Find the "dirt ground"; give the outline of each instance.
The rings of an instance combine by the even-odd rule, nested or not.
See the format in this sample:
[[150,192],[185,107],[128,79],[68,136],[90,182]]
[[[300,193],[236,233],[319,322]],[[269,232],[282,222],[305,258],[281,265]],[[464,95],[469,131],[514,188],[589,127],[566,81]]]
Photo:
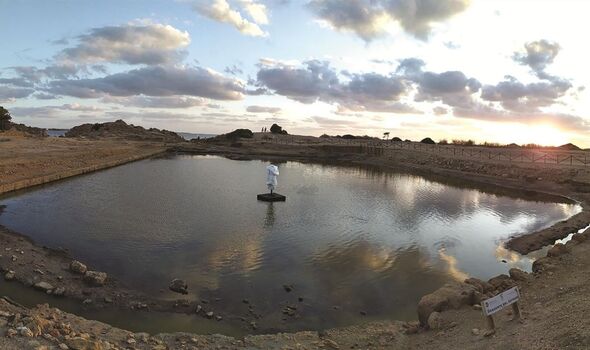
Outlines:
[[[538,272],[517,283],[521,286],[523,321],[508,321],[513,316],[503,311],[496,316],[497,332],[485,337],[485,322],[480,311],[468,305],[460,309],[442,312],[440,326],[433,330],[418,328],[416,323],[386,322],[319,332],[305,332],[248,337],[237,339],[221,336],[203,336],[179,333],[160,335],[135,334],[93,321],[89,321],[42,305],[30,310],[0,299],[0,339],[0,349],[47,349],[51,348],[94,349],[126,348],[152,349],[419,349],[590,349],[590,318],[586,316],[590,307],[588,275],[590,271],[590,242],[585,241],[588,231],[557,256],[545,258]],[[84,140],[11,138],[0,143],[0,192],[79,174],[149,156],[164,151],[200,154],[217,154],[237,159],[259,158],[371,165],[385,170],[406,171],[421,174],[464,186],[501,186],[506,191],[539,191],[568,198],[583,205],[582,213],[551,228],[513,239],[507,245],[514,250],[526,253],[589,225],[590,181],[590,167],[572,167],[456,158],[409,149],[374,152],[344,145],[327,143],[317,138],[291,137],[281,143],[258,134],[254,140],[222,143],[195,142],[170,145],[121,141],[88,141]],[[5,271],[16,271],[16,280],[27,285],[46,279],[56,285],[77,286],[65,295],[79,298],[87,297],[109,304],[132,305],[140,294],[122,292],[116,281],[88,292],[78,277],[67,273],[68,255],[40,247],[15,233],[0,229],[1,263]],[[149,301],[140,300],[140,309],[152,305]]]
[[6,136],[0,133],[0,194],[9,191],[60,179],[143,158],[166,151],[166,145],[159,143],[152,143],[115,140],[95,141],[65,138],[39,138],[16,136]]

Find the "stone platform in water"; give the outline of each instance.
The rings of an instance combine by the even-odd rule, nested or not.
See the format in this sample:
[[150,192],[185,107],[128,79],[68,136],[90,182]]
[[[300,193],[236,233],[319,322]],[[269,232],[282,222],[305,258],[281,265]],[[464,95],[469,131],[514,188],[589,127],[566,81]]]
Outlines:
[[284,201],[286,200],[286,196],[276,193],[267,193],[263,194],[259,194],[257,195],[257,199],[262,201],[271,202]]

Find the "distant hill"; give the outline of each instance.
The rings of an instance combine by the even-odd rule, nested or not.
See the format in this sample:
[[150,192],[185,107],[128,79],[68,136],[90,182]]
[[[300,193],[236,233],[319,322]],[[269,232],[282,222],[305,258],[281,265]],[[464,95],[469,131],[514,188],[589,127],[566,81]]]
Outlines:
[[168,142],[185,142],[184,138],[173,132],[165,130],[161,130],[153,128],[147,129],[140,126],[136,126],[126,123],[122,120],[118,120],[113,122],[90,124],[83,124],[72,128],[64,134],[67,137],[82,137],[95,139],[104,138],[114,138],[130,140],[145,141]]
[[581,148],[571,143],[567,143],[567,144],[562,145],[558,147],[558,148],[562,150],[566,150],[575,151],[582,150]]

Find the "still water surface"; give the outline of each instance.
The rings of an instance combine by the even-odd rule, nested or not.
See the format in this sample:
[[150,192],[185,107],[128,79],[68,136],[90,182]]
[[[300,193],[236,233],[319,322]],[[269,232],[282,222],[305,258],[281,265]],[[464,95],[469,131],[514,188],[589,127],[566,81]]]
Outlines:
[[[184,278],[189,284],[190,298],[222,299],[215,308],[228,314],[243,315],[248,310],[241,300],[248,299],[264,317],[258,324],[269,330],[314,329],[345,325],[385,318],[414,319],[417,300],[446,282],[471,277],[488,278],[514,267],[530,269],[531,258],[508,252],[501,247],[501,242],[512,235],[541,228],[577,213],[581,209],[576,205],[543,201],[541,197],[523,198],[459,187],[408,174],[382,172],[366,168],[308,164],[293,162],[280,163],[279,192],[287,196],[287,202],[273,204],[256,201],[256,194],[265,191],[265,161],[236,161],[212,156],[176,156],[141,161],[20,193],[0,200],[8,208],[0,217],[0,224],[27,235],[42,245],[67,248],[73,256],[119,279],[129,286],[165,298],[180,297],[166,289],[171,278]],[[285,319],[280,311],[288,303],[298,303],[298,317]],[[287,294],[283,288],[284,284],[294,285],[294,290]]]

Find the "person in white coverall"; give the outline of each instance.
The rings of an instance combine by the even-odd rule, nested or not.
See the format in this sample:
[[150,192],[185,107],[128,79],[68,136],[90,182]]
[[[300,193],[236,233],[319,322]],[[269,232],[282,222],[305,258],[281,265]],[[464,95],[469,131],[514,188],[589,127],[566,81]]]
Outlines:
[[271,194],[272,194],[274,190],[277,185],[277,177],[279,174],[279,170],[277,166],[273,164],[271,164],[267,166],[267,179],[266,183],[269,190]]

